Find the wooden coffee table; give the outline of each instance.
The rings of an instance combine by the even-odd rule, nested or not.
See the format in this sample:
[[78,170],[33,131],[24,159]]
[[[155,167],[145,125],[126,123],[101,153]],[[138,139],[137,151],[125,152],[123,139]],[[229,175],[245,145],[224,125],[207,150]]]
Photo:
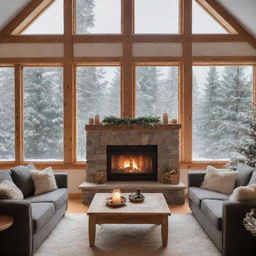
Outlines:
[[113,194],[105,193],[96,193],[87,212],[89,216],[89,243],[91,247],[95,246],[96,224],[156,224],[161,226],[162,245],[167,247],[168,237],[168,217],[171,213],[170,210],[162,193],[144,193],[145,199],[143,203],[131,203],[128,198],[129,193],[122,193],[122,197],[123,196],[127,198],[127,205],[119,208],[110,208],[105,205],[105,199]]

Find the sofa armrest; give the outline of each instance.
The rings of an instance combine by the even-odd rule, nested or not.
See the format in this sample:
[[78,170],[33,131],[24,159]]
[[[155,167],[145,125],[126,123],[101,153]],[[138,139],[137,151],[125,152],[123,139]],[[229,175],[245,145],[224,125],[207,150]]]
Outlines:
[[14,218],[14,222],[12,226],[4,231],[0,232],[0,255],[21,255],[28,256],[32,255],[33,250],[32,246],[33,232],[31,205],[29,201],[23,200],[19,201],[13,200],[0,200],[0,213],[10,215]]
[[188,174],[188,187],[200,187],[203,181],[206,174],[206,171],[189,171]]
[[247,255],[245,256],[255,255],[256,249],[256,244],[255,239],[250,233],[250,232],[245,229],[243,225],[243,220],[247,212],[251,211],[251,208],[256,208],[256,200],[252,200],[248,201],[225,201],[223,205],[223,256],[230,256]]
[[68,186],[68,174],[66,173],[59,172],[55,172],[54,174],[58,188],[67,188]]

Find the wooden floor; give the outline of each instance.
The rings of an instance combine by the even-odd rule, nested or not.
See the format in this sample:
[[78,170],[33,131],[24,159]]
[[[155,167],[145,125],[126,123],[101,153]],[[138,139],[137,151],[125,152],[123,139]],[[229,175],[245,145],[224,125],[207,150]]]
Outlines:
[[[68,205],[68,209],[67,212],[70,213],[86,213],[88,206],[82,203],[82,199],[69,199]],[[186,200],[184,205],[170,205],[171,212],[174,214],[180,214],[187,213],[191,212],[189,207],[188,205],[188,201]]]

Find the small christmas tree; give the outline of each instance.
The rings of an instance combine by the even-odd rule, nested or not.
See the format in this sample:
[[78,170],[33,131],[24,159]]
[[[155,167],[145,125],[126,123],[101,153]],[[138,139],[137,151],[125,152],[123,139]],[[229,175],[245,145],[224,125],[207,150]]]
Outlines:
[[237,145],[233,145],[234,148],[240,157],[235,158],[231,159],[230,163],[228,165],[229,168],[235,169],[238,163],[243,163],[248,165],[252,167],[256,167],[256,105],[253,105],[252,109],[251,114],[248,118],[244,123],[244,127],[241,128],[241,132],[242,138],[241,142]]

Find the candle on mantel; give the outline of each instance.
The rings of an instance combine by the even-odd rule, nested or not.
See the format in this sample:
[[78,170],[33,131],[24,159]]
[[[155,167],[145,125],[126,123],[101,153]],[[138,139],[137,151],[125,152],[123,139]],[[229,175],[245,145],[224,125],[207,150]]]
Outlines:
[[116,189],[117,190],[113,190],[112,201],[113,204],[120,204],[121,202],[121,194],[120,190]]
[[94,125],[94,118],[89,118],[89,125]]
[[97,113],[95,116],[95,125],[99,125],[100,123],[100,117]]
[[162,118],[162,123],[164,124],[168,124],[168,120],[169,118],[168,113],[163,113]]

